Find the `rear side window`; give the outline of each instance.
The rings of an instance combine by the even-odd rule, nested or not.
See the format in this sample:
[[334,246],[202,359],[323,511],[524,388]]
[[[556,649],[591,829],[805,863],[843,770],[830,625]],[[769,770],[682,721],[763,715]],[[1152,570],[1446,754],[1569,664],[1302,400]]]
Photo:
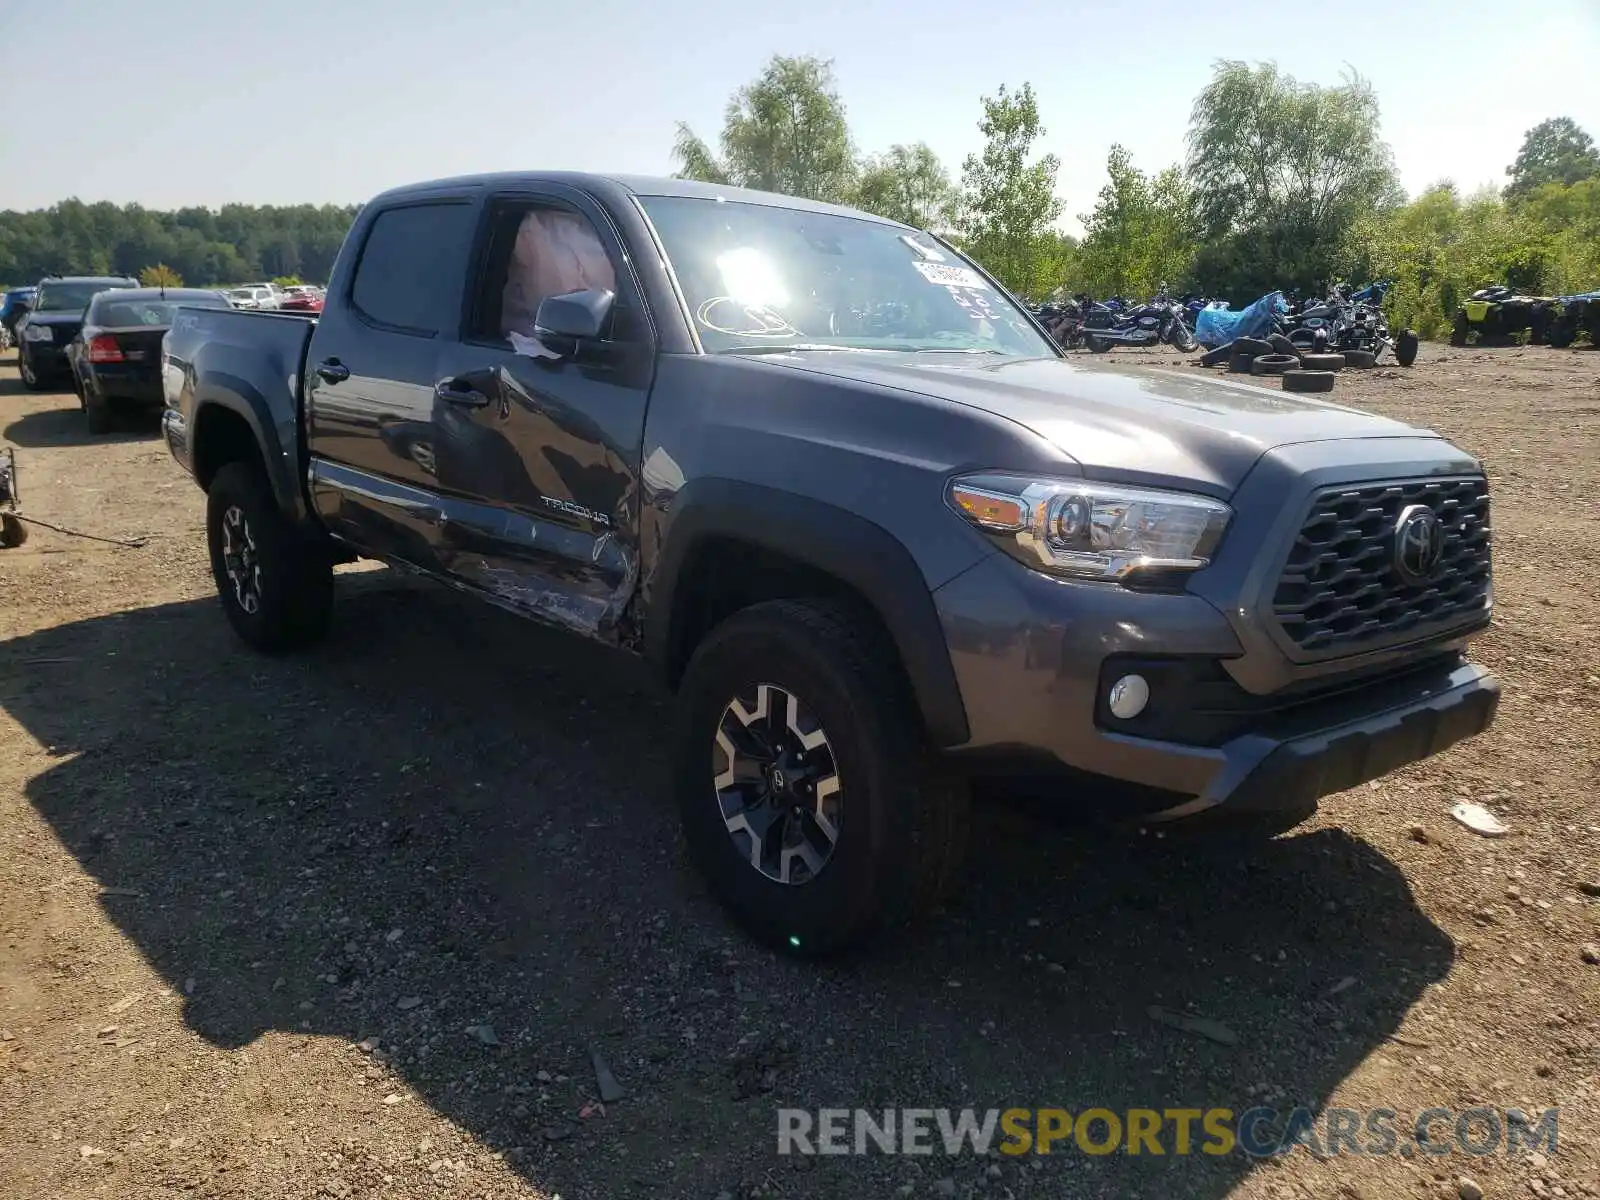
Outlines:
[[459,308],[459,284],[464,274],[473,224],[472,206],[457,202],[410,205],[386,210],[375,218],[364,243],[351,291],[354,308],[374,323],[422,335],[433,335],[454,326]]

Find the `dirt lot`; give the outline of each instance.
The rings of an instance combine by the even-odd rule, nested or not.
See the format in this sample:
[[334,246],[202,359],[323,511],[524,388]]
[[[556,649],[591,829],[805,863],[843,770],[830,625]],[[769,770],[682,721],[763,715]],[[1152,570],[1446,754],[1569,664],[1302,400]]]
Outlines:
[[[91,440],[71,397],[25,395],[9,366],[0,370],[0,442],[19,447],[28,512],[86,532],[147,541],[135,550],[35,530],[26,547],[0,552],[0,1189],[5,1197],[1045,1197],[1435,1197],[1473,1194],[1600,1197],[1600,966],[1584,962],[1585,943],[1600,943],[1600,714],[1600,353],[1428,346],[1420,367],[1343,377],[1335,398],[1434,427],[1487,460],[1496,494],[1498,616],[1474,651],[1507,689],[1496,728],[1441,757],[1326,803],[1317,820],[1263,846],[1094,834],[999,804],[981,810],[968,890],[946,914],[871,957],[823,968],[775,960],[732,932],[682,860],[661,757],[670,704],[632,664],[379,570],[350,570],[331,642],[313,658],[269,662],[243,652],[216,607],[202,548],[202,501],[148,427]],[[1556,1155],[1174,1156],[799,1159],[775,1154],[778,1106],[1289,1107],[1394,1108],[1402,1130],[1425,1108],[1560,1108]],[[1218,1018],[1239,1037],[1232,1047],[1152,1022],[1151,1004]],[[1503,840],[1477,838],[1446,815],[1462,797],[1487,802],[1513,829]],[[599,1111],[588,1047],[598,1047],[629,1094]]]

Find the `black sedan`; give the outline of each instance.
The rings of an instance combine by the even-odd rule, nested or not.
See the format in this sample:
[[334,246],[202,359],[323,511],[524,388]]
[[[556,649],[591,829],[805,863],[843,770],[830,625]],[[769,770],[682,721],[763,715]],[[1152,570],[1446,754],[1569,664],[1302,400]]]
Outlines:
[[66,351],[76,389],[92,433],[108,432],[117,408],[158,408],[163,402],[161,366],[162,341],[180,307],[230,308],[230,303],[220,291],[177,288],[140,288],[100,292],[89,304],[82,328]]
[[68,349],[78,334],[83,322],[85,309],[95,295],[108,289],[135,289],[138,285],[134,278],[108,276],[49,276],[40,282],[31,309],[17,322],[18,366],[23,383],[31,390],[43,390],[55,380],[66,375],[69,364]]

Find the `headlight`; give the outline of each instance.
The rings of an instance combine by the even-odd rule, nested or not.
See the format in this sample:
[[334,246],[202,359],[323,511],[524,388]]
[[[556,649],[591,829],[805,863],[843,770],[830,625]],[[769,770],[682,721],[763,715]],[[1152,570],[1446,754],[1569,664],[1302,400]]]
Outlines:
[[1198,495],[1088,482],[1049,480],[995,473],[966,476],[952,481],[948,494],[952,506],[1005,550],[1030,566],[1057,575],[1120,582],[1141,571],[1193,571],[1207,564],[1231,516],[1231,508],[1219,501]]
[[49,325],[30,324],[23,326],[23,339],[30,342],[53,342],[53,330]]

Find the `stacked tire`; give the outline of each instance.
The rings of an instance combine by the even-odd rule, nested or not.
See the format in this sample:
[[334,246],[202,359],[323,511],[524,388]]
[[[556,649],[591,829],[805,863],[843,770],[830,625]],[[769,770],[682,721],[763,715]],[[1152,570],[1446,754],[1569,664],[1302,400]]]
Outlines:
[[1213,366],[1226,362],[1230,373],[1281,377],[1283,390],[1298,393],[1326,393],[1333,389],[1336,372],[1346,367],[1344,354],[1318,354],[1301,352],[1287,337],[1275,334],[1266,339],[1240,338],[1229,344],[1207,352],[1200,360],[1202,365]]

